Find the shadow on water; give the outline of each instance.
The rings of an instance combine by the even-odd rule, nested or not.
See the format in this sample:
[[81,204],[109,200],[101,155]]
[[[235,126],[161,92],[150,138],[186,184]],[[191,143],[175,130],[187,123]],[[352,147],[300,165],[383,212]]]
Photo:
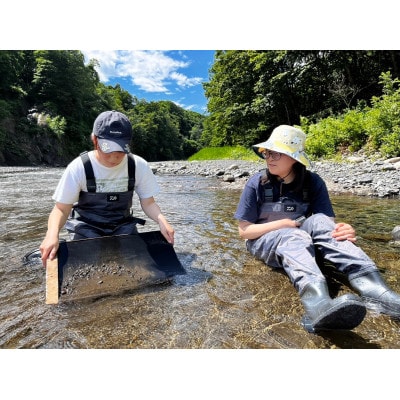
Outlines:
[[[235,349],[324,349],[328,348],[387,349],[400,348],[399,322],[384,316],[368,312],[364,321],[351,332],[328,332],[316,335],[306,332],[300,324],[303,311],[298,295],[285,275],[269,268],[246,252],[243,241],[238,237],[237,226],[233,216],[241,191],[220,189],[216,178],[185,176],[157,176],[162,191],[156,199],[176,230],[175,252],[188,274],[174,277],[167,283],[113,296],[99,297],[90,301],[63,303],[53,306],[45,305],[45,279],[43,267],[39,263],[23,266],[22,258],[28,252],[38,248],[46,229],[47,217],[53,205],[51,196],[63,169],[23,168],[17,169],[1,168],[0,184],[2,217],[0,224],[0,348],[147,348],[204,349],[208,348]],[[371,199],[347,196],[333,196],[332,200],[339,220],[345,220],[356,226],[359,236],[358,243],[376,261],[389,285],[400,293],[400,272],[399,249],[390,245],[391,231],[396,224],[400,206],[398,201]],[[344,281],[331,270],[329,275],[330,289],[333,294],[340,294],[350,290]],[[146,218],[148,223],[140,230],[147,231],[159,228]],[[138,217],[145,217],[136,204],[135,213]]]

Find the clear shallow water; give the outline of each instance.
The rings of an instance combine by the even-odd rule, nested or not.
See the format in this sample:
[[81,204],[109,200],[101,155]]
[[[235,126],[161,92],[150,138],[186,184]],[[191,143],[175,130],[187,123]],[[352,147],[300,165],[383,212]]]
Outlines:
[[[45,305],[45,274],[41,265],[24,266],[21,259],[26,253],[39,247],[46,229],[48,215],[54,205],[51,196],[63,170],[57,169],[0,167],[0,349],[31,348],[154,349],[158,348],[181,349],[261,349],[284,348],[298,349],[343,348],[375,348],[400,349],[400,323],[384,316],[369,313],[361,325],[352,331],[311,335],[299,325],[303,310],[297,294],[285,275],[271,270],[245,252],[243,241],[238,237],[236,221],[232,218],[241,192],[219,189],[216,178],[185,176],[156,176],[162,189],[157,201],[176,230],[175,250],[188,275],[175,277],[170,283],[119,296],[111,296],[83,302],[61,303],[56,306]],[[351,223],[357,228],[360,246],[377,262],[390,286],[400,292],[400,272],[399,249],[389,244],[393,227],[399,224],[400,201],[344,196],[332,197],[338,217]],[[336,287],[338,292],[349,291],[334,278],[331,283]],[[157,230],[157,225],[148,220],[143,230]],[[145,217],[138,207],[136,216]]]

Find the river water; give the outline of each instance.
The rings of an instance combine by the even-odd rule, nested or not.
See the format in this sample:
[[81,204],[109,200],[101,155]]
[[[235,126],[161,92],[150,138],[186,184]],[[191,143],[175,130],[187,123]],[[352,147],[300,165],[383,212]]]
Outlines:
[[[176,277],[170,283],[119,296],[110,296],[85,302],[63,303],[53,306],[45,304],[45,271],[41,265],[23,265],[22,258],[27,252],[38,248],[45,233],[48,215],[54,205],[51,196],[63,170],[59,168],[27,168],[1,167],[0,172],[0,348],[5,349],[131,349],[326,349],[330,348],[355,349],[400,349],[400,325],[398,321],[369,312],[361,325],[349,332],[334,332],[317,335],[308,333],[299,325],[303,310],[297,294],[285,275],[272,270],[253,258],[245,251],[244,242],[238,237],[236,221],[232,218],[241,191],[221,189],[216,178],[172,175],[156,175],[162,190],[156,199],[176,231],[175,251],[188,274]],[[390,244],[392,228],[399,224],[400,204],[399,200],[375,199],[351,196],[333,196],[332,200],[338,217],[353,224],[358,232],[358,243],[376,261],[389,285],[400,293],[400,249]],[[339,294],[350,290],[332,273],[330,283]],[[136,215],[147,219],[146,225],[139,230],[157,230],[158,226],[146,218],[136,204]]]

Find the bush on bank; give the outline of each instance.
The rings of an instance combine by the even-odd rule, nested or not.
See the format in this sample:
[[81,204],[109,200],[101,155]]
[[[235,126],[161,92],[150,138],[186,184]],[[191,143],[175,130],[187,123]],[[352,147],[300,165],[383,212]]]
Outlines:
[[356,109],[349,110],[341,115],[328,117],[320,120],[316,123],[311,123],[304,117],[301,122],[301,127],[307,135],[306,144],[306,151],[311,158],[331,158],[347,152],[355,152],[363,149],[367,154],[379,152],[384,158],[400,156],[400,82],[398,78],[392,79],[390,73],[383,73],[380,77],[380,82],[383,86],[382,95],[371,99],[371,107],[360,102]]

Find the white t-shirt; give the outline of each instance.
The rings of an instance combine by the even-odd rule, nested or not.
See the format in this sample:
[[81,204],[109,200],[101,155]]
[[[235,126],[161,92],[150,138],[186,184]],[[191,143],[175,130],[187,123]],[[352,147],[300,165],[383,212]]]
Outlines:
[[[84,167],[81,158],[77,157],[68,165],[62,176],[52,197],[57,202],[65,204],[73,204],[77,202],[81,191],[87,191],[86,177]],[[109,168],[99,163],[95,156],[94,151],[90,151],[88,154],[93,167],[94,174],[96,179],[96,192],[123,192],[128,190],[128,179],[127,156],[125,156],[120,164],[114,167]],[[134,190],[141,199],[149,198],[155,196],[159,191],[159,186],[153,173],[146,160],[134,154],[135,164],[136,164],[135,173],[135,185]]]

